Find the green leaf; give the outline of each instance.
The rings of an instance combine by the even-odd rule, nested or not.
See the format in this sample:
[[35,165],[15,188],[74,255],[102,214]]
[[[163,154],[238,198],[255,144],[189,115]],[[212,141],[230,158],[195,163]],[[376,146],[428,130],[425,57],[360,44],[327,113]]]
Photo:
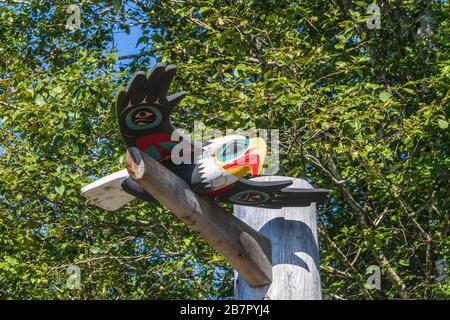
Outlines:
[[117,61],[118,60],[118,56],[117,55],[112,53],[108,53],[107,56],[114,61]]
[[199,13],[202,14],[211,10],[211,7],[202,7],[199,9]]
[[387,102],[389,100],[390,96],[390,94],[388,92],[384,91],[382,91],[379,95],[379,99],[384,102]]
[[413,89],[407,88],[403,88],[404,91],[411,94],[415,94],[415,91]]
[[442,129],[447,129],[448,127],[448,122],[444,120],[440,119],[438,121],[438,126]]
[[63,195],[63,194],[65,190],[65,186],[61,184],[60,186],[56,186],[55,189],[55,190],[59,195]]
[[44,97],[41,95],[37,95],[35,101],[36,105],[39,106],[43,106],[45,103]]
[[408,261],[406,260],[401,259],[399,262],[400,265],[405,266],[409,266],[410,265]]
[[5,262],[12,266],[14,266],[18,264],[19,263],[17,259],[13,257],[9,256],[8,255],[5,259]]
[[100,252],[100,248],[98,246],[94,246],[90,248],[90,251],[94,254],[96,254]]

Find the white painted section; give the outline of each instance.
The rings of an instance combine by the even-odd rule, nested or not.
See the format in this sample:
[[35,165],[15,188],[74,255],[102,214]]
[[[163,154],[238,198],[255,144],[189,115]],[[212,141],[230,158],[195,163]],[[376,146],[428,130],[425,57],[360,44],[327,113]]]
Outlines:
[[121,185],[124,180],[129,177],[127,170],[125,169],[104,177],[91,183],[81,189],[82,194],[89,200],[101,208],[110,211],[114,211],[120,208],[135,198],[134,196],[128,194],[122,189]]
[[[272,244],[272,270],[273,280],[270,285],[252,289],[237,273],[235,277],[235,299],[240,300],[318,300],[322,300],[320,274],[319,251],[317,233],[316,206],[313,202],[309,207],[294,207],[278,209],[268,209],[244,206],[234,206],[234,215],[271,240]],[[289,187],[296,188],[312,188],[309,183],[300,179],[291,178],[295,182]],[[286,180],[286,177],[259,177],[250,180],[269,181]]]

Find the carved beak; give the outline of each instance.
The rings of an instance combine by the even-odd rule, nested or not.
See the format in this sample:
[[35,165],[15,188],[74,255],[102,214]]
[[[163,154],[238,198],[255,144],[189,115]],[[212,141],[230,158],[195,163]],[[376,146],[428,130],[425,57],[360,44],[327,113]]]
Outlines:
[[258,137],[250,139],[249,145],[246,152],[242,156],[227,164],[223,166],[223,169],[229,173],[237,177],[238,179],[244,176],[248,173],[252,176],[258,176],[261,172],[264,164],[266,153],[266,144],[263,138]]

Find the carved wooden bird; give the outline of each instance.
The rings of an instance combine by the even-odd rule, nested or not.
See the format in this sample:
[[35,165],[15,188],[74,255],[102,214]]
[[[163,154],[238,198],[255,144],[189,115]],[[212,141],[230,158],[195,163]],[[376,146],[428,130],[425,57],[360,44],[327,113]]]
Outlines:
[[[160,163],[186,181],[195,192],[207,196],[213,201],[250,206],[269,208],[308,206],[312,202],[319,202],[325,199],[329,191],[324,189],[310,189],[286,188],[293,183],[288,177],[283,181],[266,182],[249,180],[244,177],[257,177],[262,171],[266,154],[266,143],[261,137],[250,138],[240,135],[232,135],[213,139],[202,144],[192,140],[174,127],[170,120],[170,115],[174,108],[186,95],[185,91],[166,96],[176,72],[175,65],[158,64],[149,73],[139,72],[134,74],[126,89],[121,90],[117,96],[116,111],[120,132],[127,147],[136,147]],[[135,198],[152,202],[156,200],[136,183],[128,174],[126,170],[122,170],[92,183],[82,189],[84,196],[106,210],[116,210]]]

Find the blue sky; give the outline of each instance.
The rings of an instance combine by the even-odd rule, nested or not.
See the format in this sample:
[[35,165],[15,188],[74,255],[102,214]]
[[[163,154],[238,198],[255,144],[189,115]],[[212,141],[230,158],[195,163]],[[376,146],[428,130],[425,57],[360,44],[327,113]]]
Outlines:
[[[138,40],[143,34],[141,29],[141,25],[130,27],[130,33],[128,34],[123,30],[117,27],[113,34],[114,40],[113,46],[117,49],[116,55],[120,57],[121,56],[126,56],[136,54],[149,49],[142,43],[136,46]],[[133,9],[139,9],[136,4],[126,0],[122,0],[122,11],[129,12]],[[136,21],[128,20],[124,22],[131,25]],[[121,60],[122,63],[130,62],[130,60]]]
[[139,26],[135,26],[130,29],[130,34],[126,34],[125,31],[114,31],[114,45],[118,51],[116,55],[121,56],[135,54],[139,53],[143,48],[142,44],[136,47],[137,40],[142,36],[142,31]]

